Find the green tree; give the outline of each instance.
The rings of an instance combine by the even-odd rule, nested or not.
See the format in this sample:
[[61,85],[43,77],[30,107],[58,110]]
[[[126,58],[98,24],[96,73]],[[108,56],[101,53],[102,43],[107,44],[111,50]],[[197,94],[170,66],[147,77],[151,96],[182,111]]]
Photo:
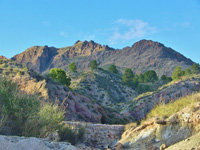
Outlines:
[[118,70],[117,70],[115,65],[110,65],[108,69],[111,73],[117,74],[118,72]]
[[132,85],[132,81],[134,76],[133,72],[130,68],[126,68],[124,73],[122,77],[122,81],[126,84],[128,85]]
[[165,81],[170,82],[173,80],[171,77],[167,77],[167,80]]
[[200,65],[196,63],[195,63],[191,66],[191,70],[193,74],[197,74],[200,73]]
[[166,81],[167,79],[166,75],[163,74],[161,77],[162,82],[163,81]]
[[77,63],[74,62],[70,63],[68,67],[70,72],[71,70],[73,72],[77,70],[76,64]]
[[52,69],[51,69],[49,74],[48,75],[52,78],[58,81],[62,84],[68,86],[70,85],[71,79],[67,77],[65,71],[59,68],[54,68]]
[[188,68],[186,68],[185,73],[184,75],[187,76],[192,74],[192,71]]
[[180,67],[178,66],[177,65],[173,73],[172,78],[173,80],[177,80],[180,79],[183,74],[182,75],[182,71]]
[[141,74],[139,76],[139,83],[144,83],[144,76],[145,75]]
[[90,64],[91,71],[92,70],[97,69],[98,65],[96,60],[92,60]]
[[151,70],[147,71],[144,73],[144,81],[147,82],[154,82],[158,80],[158,77],[155,71]]
[[139,83],[139,77],[136,73],[133,78],[133,83],[134,87],[137,87]]

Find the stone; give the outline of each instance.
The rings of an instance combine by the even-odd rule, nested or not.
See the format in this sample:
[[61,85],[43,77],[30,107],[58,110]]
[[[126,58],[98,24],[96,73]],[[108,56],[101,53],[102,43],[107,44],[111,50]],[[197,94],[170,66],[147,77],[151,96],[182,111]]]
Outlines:
[[33,137],[25,138],[27,137],[8,136],[4,136],[0,135],[0,149],[5,150],[39,150],[78,150],[78,149],[67,142],[55,142],[47,141],[46,139],[42,139]]
[[120,149],[124,148],[124,145],[120,143],[117,143],[115,147],[116,150],[120,150]]
[[160,147],[160,150],[163,150],[167,148],[166,144],[162,144]]

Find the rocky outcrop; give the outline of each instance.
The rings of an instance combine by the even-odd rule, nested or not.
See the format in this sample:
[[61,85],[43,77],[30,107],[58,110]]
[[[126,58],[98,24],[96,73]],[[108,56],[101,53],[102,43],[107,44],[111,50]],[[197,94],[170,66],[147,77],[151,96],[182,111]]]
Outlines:
[[70,144],[71,143],[65,142],[55,142],[49,141],[45,139],[41,139],[33,137],[28,138],[24,137],[10,136],[6,136],[0,135],[0,149],[3,150],[78,150],[78,149]]
[[189,78],[182,81],[182,80],[175,82],[170,83],[169,85],[165,85],[156,91],[143,94],[142,93],[143,96],[140,95],[132,101],[129,105],[124,107],[123,111],[120,113],[127,117],[131,117],[134,120],[139,120],[143,119],[150,110],[154,108],[157,104],[162,103],[168,103],[171,101],[177,100],[178,98],[183,97],[192,93],[194,93],[200,91],[200,76],[195,77],[197,78]]
[[[121,139],[118,143],[121,143],[126,149],[130,149],[130,150],[134,149],[153,150],[158,150],[163,145],[165,145],[165,147],[169,147],[174,144],[178,143],[178,142],[183,140],[188,141],[189,137],[194,135],[197,134],[199,135],[200,129],[199,131],[200,123],[200,103],[195,103],[174,114],[167,119],[165,120],[166,124],[160,124],[159,122],[152,120],[150,120],[135,128],[135,127],[129,129],[124,132]],[[180,147],[184,149],[187,147],[184,147],[179,144]],[[192,145],[188,145],[186,146],[192,148]],[[172,148],[167,148],[170,149],[174,149]],[[171,146],[174,147],[176,146]]]
[[11,59],[19,63],[23,63],[24,64],[30,68],[36,71],[37,72],[41,72],[48,67],[51,63],[55,55],[56,56],[58,54],[57,50],[58,50],[57,48],[45,46],[35,46],[28,49],[24,52],[19,54],[20,55],[16,55]]
[[6,57],[2,56],[0,56],[0,59],[8,59]]
[[148,70],[155,70],[159,76],[165,74],[171,76],[174,69],[178,64],[183,70],[190,66],[194,63],[189,59],[188,59],[179,53],[170,48],[166,47],[162,44],[158,42],[154,42],[150,40],[142,40],[137,42],[131,47],[126,47],[121,50],[118,49],[116,50],[107,46],[103,46],[93,41],[87,42],[89,41],[77,41],[74,45],[69,47],[57,48],[44,46],[40,47],[38,46],[32,47],[28,49],[22,53],[14,56],[11,60],[15,60],[19,63],[23,63],[40,73],[47,74],[51,68],[60,68],[68,70],[68,65],[72,62],[76,62],[78,69],[83,70],[88,69],[90,64],[91,60],[96,59],[98,62],[99,66],[106,66],[112,64],[114,64],[122,69],[126,68],[130,68],[136,73],[143,73]]
[[69,125],[72,125],[81,126],[85,127],[85,131],[83,141],[76,146],[81,149],[85,146],[100,149],[104,149],[114,147],[115,145],[121,137],[121,136],[124,131],[124,126],[122,125],[113,125],[99,124],[95,124],[83,122],[65,122]]

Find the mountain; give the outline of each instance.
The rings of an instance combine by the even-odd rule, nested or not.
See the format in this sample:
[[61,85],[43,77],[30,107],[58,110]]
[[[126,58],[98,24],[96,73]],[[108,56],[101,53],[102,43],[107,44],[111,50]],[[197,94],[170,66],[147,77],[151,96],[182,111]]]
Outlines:
[[126,47],[122,49],[114,49],[107,46],[103,46],[93,41],[78,41],[72,46],[60,48],[57,48],[45,46],[35,46],[28,49],[22,53],[15,56],[11,58],[19,63],[26,64],[29,68],[33,69],[38,72],[43,74],[47,74],[51,68],[60,68],[68,70],[68,65],[72,62],[76,62],[78,70],[84,70],[88,69],[91,60],[96,59],[100,67],[104,67],[114,64],[119,67],[122,71],[126,68],[130,68],[136,73],[143,73],[148,70],[155,70],[159,76],[165,74],[171,76],[174,69],[178,64],[182,69],[185,69],[193,64],[193,61],[192,61],[181,54],[170,48],[164,46],[163,44],[149,40],[141,40],[130,47]]

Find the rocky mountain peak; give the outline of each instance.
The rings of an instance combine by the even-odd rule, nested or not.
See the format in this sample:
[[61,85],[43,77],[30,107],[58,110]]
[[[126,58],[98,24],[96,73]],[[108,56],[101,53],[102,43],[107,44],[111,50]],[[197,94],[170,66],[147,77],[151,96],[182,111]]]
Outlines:
[[0,59],[8,59],[4,56],[0,56]]
[[142,49],[152,47],[156,48],[163,47],[164,47],[164,45],[158,42],[155,42],[151,40],[141,40],[139,41],[135,43],[133,43],[135,44],[131,47],[137,49]]
[[70,57],[81,56],[88,56],[99,51],[108,50],[115,50],[107,46],[99,44],[91,40],[89,41],[86,40],[83,42],[79,40],[71,47],[71,49],[69,51],[69,55]]

